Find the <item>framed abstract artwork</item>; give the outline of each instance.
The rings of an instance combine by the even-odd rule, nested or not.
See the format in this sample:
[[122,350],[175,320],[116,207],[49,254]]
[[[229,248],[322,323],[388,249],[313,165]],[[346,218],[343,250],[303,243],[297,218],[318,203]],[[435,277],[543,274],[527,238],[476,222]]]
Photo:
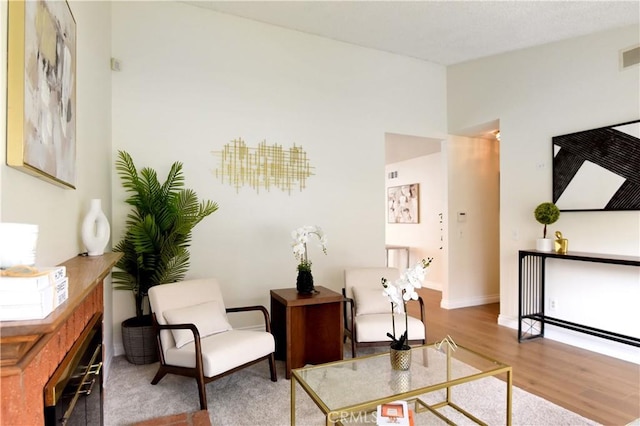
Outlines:
[[404,223],[415,224],[419,223],[419,183],[392,187],[387,188],[388,218],[388,223]]
[[62,187],[75,188],[76,178],[76,23],[67,1],[38,0],[34,1],[8,1],[8,18],[7,155],[8,165]]
[[553,152],[553,201],[561,211],[595,211],[640,210],[640,120],[629,122],[558,136],[552,138]]

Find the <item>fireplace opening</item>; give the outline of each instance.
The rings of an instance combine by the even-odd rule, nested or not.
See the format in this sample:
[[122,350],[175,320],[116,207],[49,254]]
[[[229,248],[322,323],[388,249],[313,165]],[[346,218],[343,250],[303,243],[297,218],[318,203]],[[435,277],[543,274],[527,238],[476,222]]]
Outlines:
[[89,322],[86,327],[54,373],[44,389],[45,425],[50,426],[103,425],[102,366],[102,316],[99,312]]

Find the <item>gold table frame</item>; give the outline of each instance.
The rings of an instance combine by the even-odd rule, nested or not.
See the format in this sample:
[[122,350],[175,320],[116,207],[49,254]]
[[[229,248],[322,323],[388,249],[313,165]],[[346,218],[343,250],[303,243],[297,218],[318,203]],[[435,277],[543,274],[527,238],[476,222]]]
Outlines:
[[[376,406],[398,400],[406,400],[414,405],[415,413],[429,411],[448,424],[455,424],[437,410],[442,407],[449,406],[481,426],[487,424],[452,401],[452,388],[458,385],[488,377],[506,373],[506,425],[511,426],[512,418],[512,392],[513,372],[511,366],[459,345],[456,350],[447,345],[437,346],[433,344],[413,348],[414,354],[418,351],[423,351],[424,357],[413,356],[413,361],[411,369],[428,369],[428,359],[429,351],[436,351],[446,354],[446,379],[426,386],[422,386],[353,404],[337,407],[329,407],[304,378],[306,372],[313,370],[328,370],[333,367],[350,365],[355,372],[359,364],[370,358],[390,357],[387,352],[307,367],[292,370],[291,379],[291,426],[295,425],[295,412],[296,384],[300,385],[326,417],[326,426],[341,424],[355,413],[371,413],[376,411]],[[453,378],[452,360],[456,359],[463,363],[465,357],[475,358],[476,361],[486,362],[489,367],[457,378]],[[427,404],[417,396],[446,388],[446,397],[443,401],[433,404]],[[462,355],[462,359],[455,357],[457,351]],[[422,358],[423,364],[416,362],[416,358]]]

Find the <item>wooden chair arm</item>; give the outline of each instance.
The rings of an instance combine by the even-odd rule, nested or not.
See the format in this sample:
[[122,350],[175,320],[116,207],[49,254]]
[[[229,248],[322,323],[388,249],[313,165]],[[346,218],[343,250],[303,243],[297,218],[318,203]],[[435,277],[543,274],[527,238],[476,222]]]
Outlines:
[[194,337],[195,348],[196,366],[199,370],[197,371],[202,371],[202,367],[203,363],[202,358],[201,341],[199,332],[194,323],[172,324],[159,324],[154,313],[152,314],[153,324],[156,334],[156,338],[161,362],[165,365],[164,355],[164,351],[162,348],[162,342],[160,334],[162,330],[189,329],[193,333]]
[[[345,327],[349,332],[353,332],[353,323],[355,315],[355,303],[353,299],[344,295],[344,288],[343,290],[343,299],[344,303],[343,305],[344,321]],[[347,310],[349,308],[350,316],[348,314]]]
[[191,330],[194,335],[194,338],[200,338],[199,332],[197,328],[194,324],[190,323],[185,323],[183,324],[155,324],[159,334],[160,329],[161,330],[186,329],[187,329]]
[[259,305],[254,305],[252,306],[226,308],[227,313],[239,312],[258,311],[262,312],[264,318],[265,324],[265,330],[271,334],[271,325],[269,313],[267,309],[263,306]]
[[156,336],[157,334],[159,340],[161,330],[186,329],[191,330],[194,335],[194,339],[199,341],[200,337],[199,332],[197,328],[193,323],[173,324],[158,324],[155,313],[152,314],[153,325],[156,331]]
[[419,296],[418,299],[418,301],[420,305],[420,316],[421,320],[425,326],[426,327],[425,317],[426,319],[425,310],[425,305],[423,300],[421,296]]
[[[356,331],[355,316],[355,303],[354,299],[346,296],[346,290],[343,286],[342,291],[343,296],[343,300],[344,326],[344,332],[343,339],[345,342],[348,336],[351,342],[352,357],[356,357],[356,348],[357,344],[355,340]],[[348,308],[351,315],[348,315]],[[349,307],[347,308],[347,304]]]

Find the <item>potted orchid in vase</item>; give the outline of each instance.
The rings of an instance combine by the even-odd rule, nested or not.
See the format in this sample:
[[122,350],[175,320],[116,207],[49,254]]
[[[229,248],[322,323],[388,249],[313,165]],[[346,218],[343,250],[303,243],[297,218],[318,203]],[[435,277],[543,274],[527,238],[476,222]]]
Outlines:
[[311,294],[315,292],[311,270],[311,262],[308,257],[307,243],[312,236],[316,236],[325,256],[327,252],[327,239],[322,229],[318,226],[303,226],[292,232],[293,243],[292,244],[294,256],[298,261],[297,269],[298,275],[296,285],[297,291],[302,294]]
[[[433,260],[433,258],[423,259],[414,266],[405,270],[398,280],[394,282],[389,282],[384,276],[381,281],[384,289],[383,295],[387,297],[391,304],[392,328],[393,334],[387,332],[387,336],[393,340],[390,345],[391,351],[391,364],[393,369],[400,370],[408,370],[411,360],[411,354],[408,335],[408,321],[407,302],[411,300],[418,300],[418,294],[415,289],[421,288],[428,268]],[[395,316],[396,313],[404,315],[405,323],[404,331],[397,339],[396,335]]]

